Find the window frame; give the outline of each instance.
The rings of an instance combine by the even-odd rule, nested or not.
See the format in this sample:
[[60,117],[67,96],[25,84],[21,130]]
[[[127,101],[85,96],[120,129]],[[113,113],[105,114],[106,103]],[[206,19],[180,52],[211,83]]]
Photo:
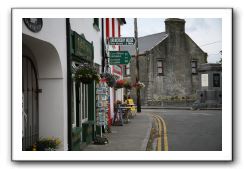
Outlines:
[[93,27],[98,31],[100,31],[99,24],[99,18],[93,18]]
[[[156,66],[157,76],[164,76],[164,60],[162,59],[157,59],[156,62],[157,65]],[[160,72],[159,74],[159,68],[163,69],[162,70],[161,74]],[[158,63],[161,62],[161,66],[158,66]]]
[[[194,59],[192,60],[191,61],[191,73],[194,75],[198,74],[197,68],[198,66],[198,61]],[[193,63],[195,63],[195,66],[193,66]],[[195,72],[192,70],[195,69]]]
[[[212,78],[213,82],[213,87],[218,88],[222,87],[221,86],[221,77],[220,73],[213,73],[213,78],[212,76],[213,80]],[[218,83],[215,83],[215,77],[218,77]],[[218,86],[215,85],[218,84]]]

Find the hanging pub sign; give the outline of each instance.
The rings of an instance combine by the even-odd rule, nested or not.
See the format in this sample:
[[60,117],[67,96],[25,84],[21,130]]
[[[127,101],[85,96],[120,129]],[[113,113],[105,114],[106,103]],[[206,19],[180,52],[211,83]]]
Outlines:
[[72,31],[71,33],[72,39],[71,37],[72,49],[72,54],[80,59],[87,60],[85,61],[93,62],[94,57],[93,54],[93,43],[91,43],[85,39],[84,35],[80,35],[74,31]]

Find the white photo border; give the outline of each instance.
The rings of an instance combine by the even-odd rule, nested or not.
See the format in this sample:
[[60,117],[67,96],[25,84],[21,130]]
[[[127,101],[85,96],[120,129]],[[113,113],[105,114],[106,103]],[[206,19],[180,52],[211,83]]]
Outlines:
[[[229,8],[206,9],[198,8],[185,9],[185,8],[172,9],[166,8],[151,8],[147,9],[143,8],[130,8],[126,9],[120,8],[98,8],[94,9],[90,8],[70,9],[64,9],[16,8],[12,10],[12,160],[15,161],[232,161],[232,94],[232,32],[232,15],[233,9]],[[33,18],[112,18],[163,18],[193,18],[222,18],[222,48],[224,49],[222,55],[223,60],[222,63],[222,77],[223,81],[222,86],[223,95],[222,108],[222,151],[164,151],[160,152],[148,151],[90,151],[22,151],[22,132],[21,127],[22,94],[22,18],[29,18],[30,16]]]

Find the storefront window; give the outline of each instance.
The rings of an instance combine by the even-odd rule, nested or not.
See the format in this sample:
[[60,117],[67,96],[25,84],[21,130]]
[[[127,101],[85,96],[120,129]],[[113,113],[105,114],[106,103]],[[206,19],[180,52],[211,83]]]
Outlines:
[[71,110],[72,124],[73,129],[75,126],[76,128],[76,97],[75,92],[76,94],[75,86],[75,82],[73,82],[72,95],[72,100],[71,98],[72,103]]
[[80,100],[80,117],[81,123],[83,123],[87,121],[88,119],[88,85],[86,84],[80,83],[80,96],[79,94]]

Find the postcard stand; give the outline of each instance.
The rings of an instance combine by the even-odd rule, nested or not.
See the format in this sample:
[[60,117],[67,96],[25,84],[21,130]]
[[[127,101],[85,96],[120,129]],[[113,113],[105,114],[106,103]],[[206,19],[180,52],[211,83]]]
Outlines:
[[101,83],[97,84],[96,93],[96,121],[97,131],[97,135],[101,135],[99,136],[102,137],[103,130],[105,133],[105,131],[108,126],[108,89],[109,89],[106,83],[100,82]]

